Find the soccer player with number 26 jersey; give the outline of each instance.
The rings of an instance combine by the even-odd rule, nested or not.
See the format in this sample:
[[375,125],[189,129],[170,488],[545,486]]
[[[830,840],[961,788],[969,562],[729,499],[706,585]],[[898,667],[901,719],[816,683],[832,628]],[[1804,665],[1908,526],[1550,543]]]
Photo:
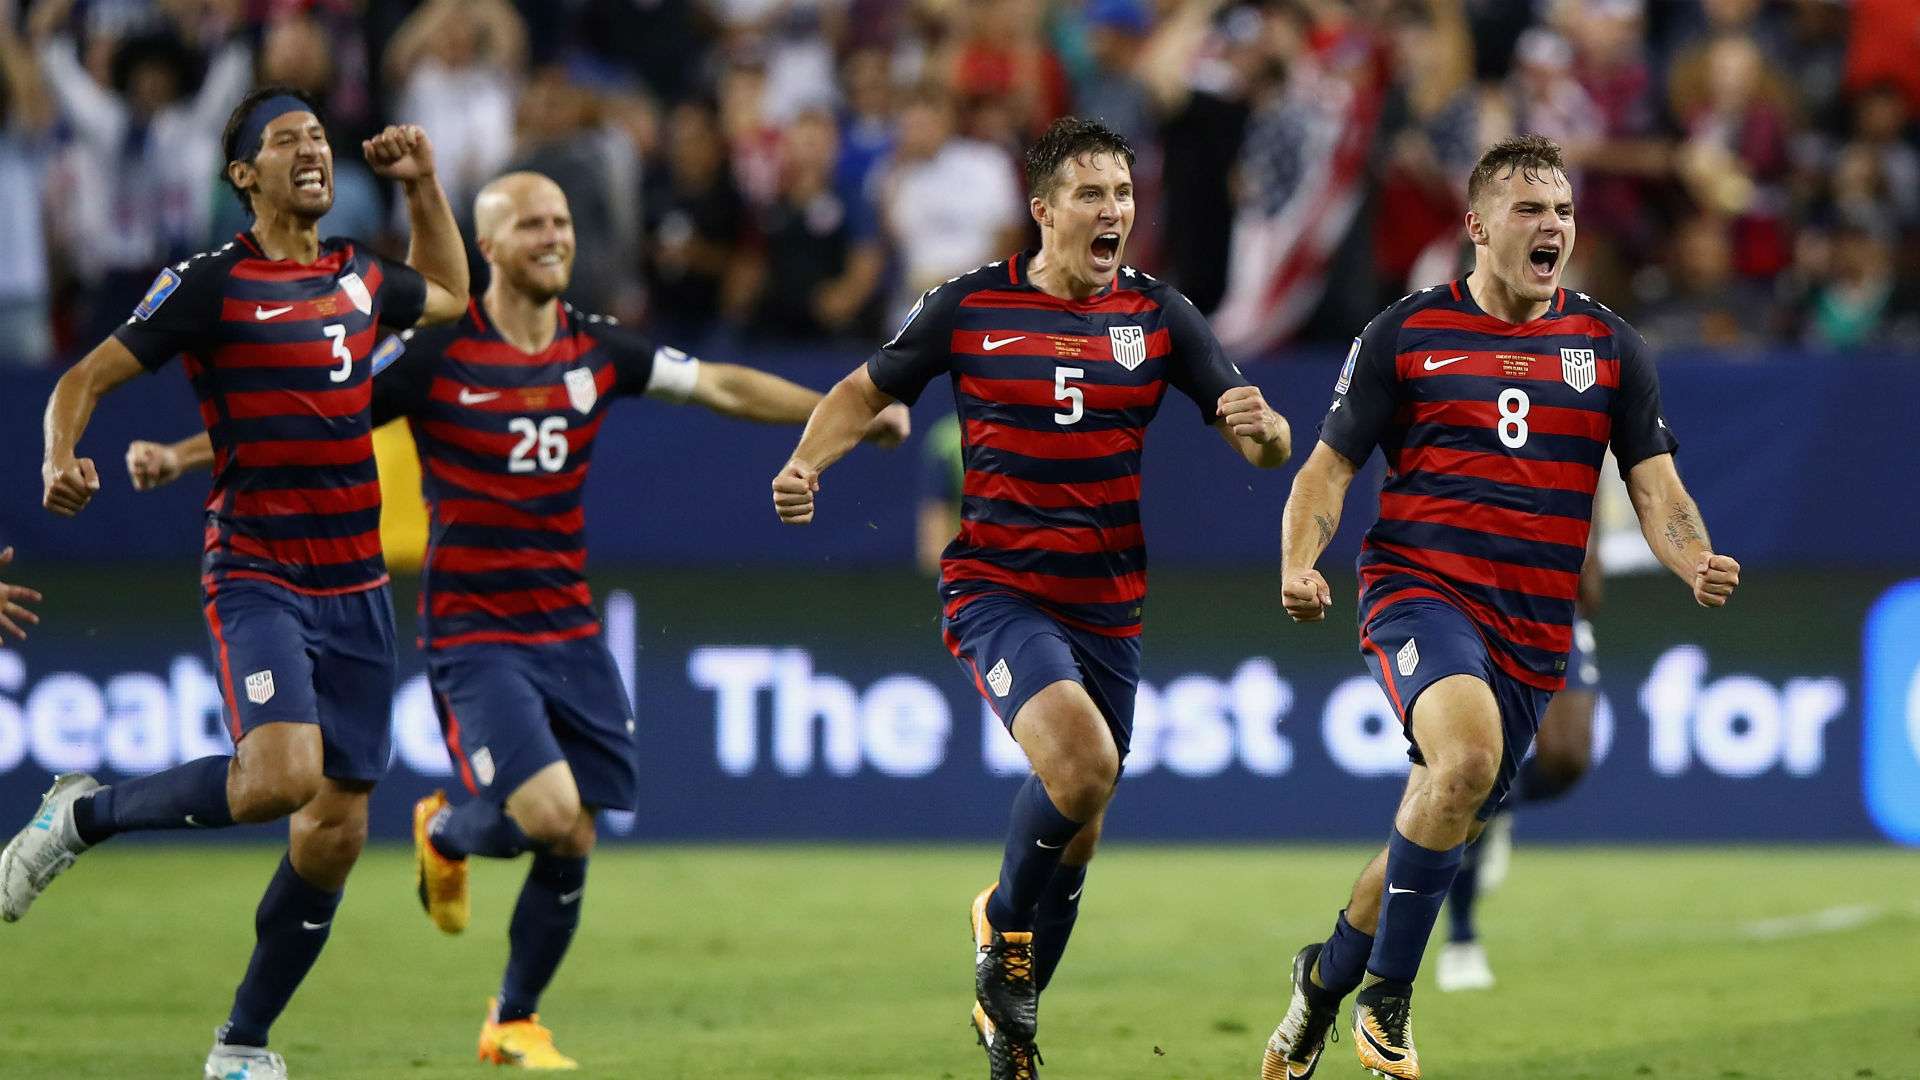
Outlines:
[[1362,1066],[1383,1077],[1418,1080],[1421,1072],[1411,1029],[1411,988],[1435,920],[1469,843],[1504,799],[1552,694],[1563,686],[1598,471],[1611,445],[1651,548],[1706,607],[1724,606],[1739,581],[1739,564],[1715,550],[1673,464],[1676,442],[1662,417],[1655,373],[1637,332],[1603,305],[1558,285],[1575,241],[1572,193],[1558,146],[1539,136],[1521,136],[1490,147],[1471,174],[1466,227],[1477,254],[1469,277],[1407,296],[1371,321],[1345,360],[1317,445],[1295,481],[1283,518],[1283,601],[1295,622],[1321,621],[1333,600],[1314,564],[1334,534],[1347,487],[1376,446],[1389,465],[1378,514],[1358,556],[1361,654],[1401,718],[1414,765],[1386,848],[1363,872],[1328,941],[1300,949],[1292,965],[1292,999],[1263,1056],[1262,1080],[1302,1080],[1314,1073],[1342,999],[1357,990],[1353,1043]]

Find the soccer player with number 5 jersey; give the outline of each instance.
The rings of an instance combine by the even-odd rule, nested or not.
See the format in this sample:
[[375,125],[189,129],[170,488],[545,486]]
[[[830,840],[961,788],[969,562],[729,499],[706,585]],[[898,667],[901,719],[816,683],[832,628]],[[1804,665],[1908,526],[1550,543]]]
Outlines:
[[1385,850],[1366,867],[1326,943],[1306,945],[1293,959],[1291,1004],[1264,1052],[1262,1080],[1303,1080],[1314,1072],[1343,999],[1356,991],[1353,1045],[1362,1066],[1382,1077],[1416,1080],[1422,1075],[1410,1025],[1412,985],[1431,931],[1467,844],[1504,800],[1550,696],[1563,686],[1598,471],[1610,444],[1651,548],[1707,608],[1724,606],[1740,579],[1738,562],[1714,550],[1671,457],[1677,445],[1662,416],[1655,371],[1637,332],[1603,305],[1558,285],[1575,240],[1573,197],[1558,145],[1525,135],[1490,147],[1470,176],[1465,224],[1477,255],[1469,277],[1406,297],[1376,317],[1353,345],[1313,452],[1296,478],[1283,518],[1283,602],[1297,623],[1323,620],[1333,598],[1314,564],[1335,532],[1347,487],[1376,446],[1388,461],[1379,513],[1361,548],[1358,617],[1363,657],[1402,720],[1414,765]]
[[266,1048],[268,1031],[322,951],[347,877],[366,839],[368,794],[388,766],[394,665],[392,612],[378,530],[379,492],[370,436],[370,403],[381,330],[455,319],[464,309],[468,282],[465,253],[425,135],[418,127],[390,127],[362,145],[374,172],[401,183],[413,235],[407,264],[385,261],[354,240],[320,238],[317,223],[333,203],[333,153],[315,106],[296,91],[266,87],[243,98],[225,128],[226,178],[253,217],[253,226],[225,247],[163,270],[125,325],[62,377],[46,409],[45,500],[48,510],[69,517],[83,509],[101,485],[93,461],[75,456],[77,443],[101,395],[181,355],[214,447],[215,476],[207,502],[202,587],[217,674],[236,751],[105,787],[81,773],[60,776],[33,819],[0,856],[0,915],[12,922],[80,853],[120,832],[219,827],[290,817],[290,847],[257,910],[257,947],[203,1071],[212,1079],[276,1080],[286,1075],[284,1060]]
[[1037,1075],[1037,1001],[1066,948],[1104,813],[1128,747],[1138,678],[1146,564],[1138,501],[1143,437],[1169,386],[1190,398],[1235,452],[1257,467],[1277,467],[1289,456],[1289,428],[1228,360],[1198,310],[1174,289],[1121,263],[1134,215],[1131,150],[1123,138],[1096,122],[1062,118],[1026,154],[1031,214],[1042,230],[1042,249],[980,268],[927,292],[896,336],[830,392],[772,485],[776,511],[791,525],[811,522],[821,472],[851,449],[865,424],[893,401],[913,402],[939,374],[952,378],[963,441],[962,523],[942,562],[940,588],[946,646],[1028,756],[1033,772],[1016,797],[999,878],[973,900],[975,1025],[995,1080],[1028,1080]]

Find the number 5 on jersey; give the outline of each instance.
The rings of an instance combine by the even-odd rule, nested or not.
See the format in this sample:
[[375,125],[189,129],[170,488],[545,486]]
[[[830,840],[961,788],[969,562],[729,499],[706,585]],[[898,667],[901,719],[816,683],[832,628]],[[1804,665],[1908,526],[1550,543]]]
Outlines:
[[558,472],[565,466],[569,451],[569,444],[566,433],[568,426],[567,417],[551,416],[536,422],[532,417],[516,417],[509,421],[509,431],[522,437],[510,452],[508,466],[511,473],[523,473],[535,471]]
[[1066,412],[1054,414],[1053,419],[1057,425],[1072,425],[1084,416],[1084,392],[1081,387],[1068,385],[1068,379],[1084,378],[1084,369],[1076,367],[1057,366],[1055,373],[1055,400],[1069,403]]

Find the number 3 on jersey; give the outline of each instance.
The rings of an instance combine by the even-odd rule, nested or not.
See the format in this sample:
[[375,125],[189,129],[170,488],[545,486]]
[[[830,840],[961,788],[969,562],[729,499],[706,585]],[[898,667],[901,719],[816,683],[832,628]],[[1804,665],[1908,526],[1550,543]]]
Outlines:
[[1530,410],[1530,399],[1524,390],[1517,388],[1508,388],[1499,393],[1498,404],[1500,418],[1497,428],[1498,437],[1505,446],[1516,449],[1524,446],[1528,438],[1529,430],[1526,418]]
[[346,344],[347,330],[345,324],[335,324],[323,325],[323,332],[331,341],[331,355],[342,365],[337,369],[329,370],[329,380],[336,383],[346,381],[351,375],[353,357]]
[[531,417],[516,417],[509,421],[509,431],[522,437],[510,452],[508,466],[511,473],[533,472],[537,467],[541,471],[556,472],[565,467],[570,446],[566,434],[568,424],[567,417],[551,416],[537,422]]

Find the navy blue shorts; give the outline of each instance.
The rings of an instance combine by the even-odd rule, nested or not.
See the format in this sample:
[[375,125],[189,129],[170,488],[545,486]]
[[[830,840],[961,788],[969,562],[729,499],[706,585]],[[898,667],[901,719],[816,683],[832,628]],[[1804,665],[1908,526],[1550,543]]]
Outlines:
[[229,579],[208,585],[204,609],[227,713],[229,732],[237,745],[249,731],[265,723],[284,722],[318,724],[323,738],[325,776],[339,780],[376,781],[386,773],[391,753],[391,716],[395,679],[395,632],[390,590],[385,586],[342,594],[310,595],[259,579]]
[[1438,680],[1463,673],[1480,679],[1490,687],[1496,700],[1502,725],[1503,755],[1493,789],[1476,816],[1485,821],[1496,812],[1510,790],[1522,761],[1530,750],[1552,693],[1520,682],[1502,671],[1490,656],[1480,631],[1468,616],[1444,601],[1420,598],[1396,601],[1377,613],[1362,631],[1361,653],[1399,715],[1409,744],[1409,758],[1416,764],[1426,764],[1411,729],[1414,706],[1421,693]]
[[982,596],[966,604],[943,622],[944,641],[970,679],[1009,731],[1021,707],[1038,692],[1056,681],[1071,680],[1082,684],[1107,722],[1122,758],[1129,752],[1141,653],[1139,636],[1113,637],[1069,626],[1026,598],[1014,594],[996,593]]
[[565,760],[572,772],[583,805],[632,811],[637,805],[636,741],[633,714],[617,668],[601,637],[595,636],[551,644],[475,644],[428,651],[428,678],[453,765],[469,793],[503,804],[526,780],[553,763]]

